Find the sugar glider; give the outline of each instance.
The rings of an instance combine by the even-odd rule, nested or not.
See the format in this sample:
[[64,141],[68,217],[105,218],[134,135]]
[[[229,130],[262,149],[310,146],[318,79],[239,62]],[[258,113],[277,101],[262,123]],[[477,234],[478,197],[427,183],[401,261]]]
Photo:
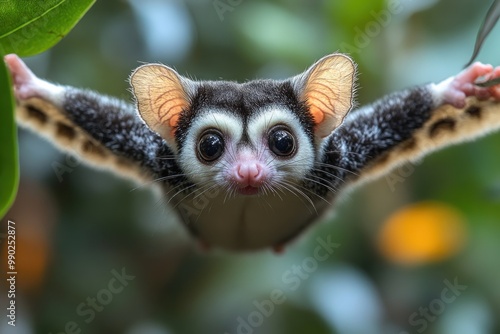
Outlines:
[[160,64],[146,64],[136,69],[130,77],[135,105],[86,90],[52,84],[36,77],[16,55],[5,56],[13,78],[17,107],[18,122],[49,138],[59,147],[79,156],[88,163],[161,188],[168,204],[195,239],[206,245],[238,251],[272,248],[279,250],[327,212],[341,193],[356,184],[383,175],[399,164],[417,159],[428,153],[446,146],[478,137],[500,128],[500,89],[496,86],[484,89],[473,84],[479,77],[489,79],[500,76],[500,67],[475,63],[459,74],[439,83],[419,86],[388,95],[368,106],[352,111],[355,92],[356,66],[347,55],[331,54],[319,60],[303,73],[284,80],[257,80],[240,83],[225,81],[194,81],[180,75],[171,68]]

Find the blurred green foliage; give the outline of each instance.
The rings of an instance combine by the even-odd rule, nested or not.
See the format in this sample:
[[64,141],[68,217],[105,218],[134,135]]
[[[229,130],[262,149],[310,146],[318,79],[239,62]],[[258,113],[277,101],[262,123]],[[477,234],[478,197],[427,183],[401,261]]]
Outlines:
[[13,111],[14,109],[14,101],[12,97],[12,86],[9,74],[5,62],[0,63],[0,90],[3,96],[0,100],[0,142],[2,144],[0,151],[0,182],[1,186],[0,195],[0,217],[4,217],[4,215],[11,205],[14,200],[19,180],[18,152],[17,151],[17,134]]
[[[424,333],[498,333],[500,308],[498,255],[500,251],[500,163],[498,134],[436,153],[411,168],[394,170],[405,180],[391,187],[384,177],[353,192],[337,206],[335,217],[310,229],[280,257],[268,252],[253,254],[200,254],[169,226],[169,214],[152,194],[103,172],[91,170],[61,154],[34,135],[21,130],[21,156],[22,194],[38,186],[48,204],[39,206],[32,220],[47,229],[52,256],[35,294],[24,293],[31,315],[19,318],[40,333],[59,333],[69,321],[75,321],[84,333],[237,333],[239,317],[246,321],[258,309],[254,304],[267,299],[275,288],[284,291],[287,301],[275,307],[271,316],[265,316],[253,333],[417,333],[423,327],[410,322],[410,317],[423,308],[440,298],[446,280],[453,281],[455,277],[469,288],[426,323]],[[351,52],[359,67],[358,104],[364,104],[397,89],[443,79],[458,72],[471,54],[476,34],[490,3],[448,0],[436,1],[399,1],[401,9],[382,22],[377,19],[390,5],[382,1],[340,1],[280,0],[224,1],[233,9],[224,12],[222,21],[211,1],[128,1],[98,1],[72,32],[49,52],[27,60],[36,74],[56,82],[83,87],[131,100],[126,80],[131,70],[144,61],[160,61],[175,67],[181,73],[200,79],[246,80],[258,77],[281,78],[296,74],[324,55],[341,49],[341,45],[355,46],[357,52]],[[410,267],[393,264],[379,254],[374,241],[387,216],[404,205],[425,200],[444,202],[461,212],[468,226],[468,244],[458,255],[443,262]],[[87,324],[75,311],[78,305],[107,287],[111,270],[124,267],[136,278]],[[283,274],[312,255],[317,244],[316,238],[329,236],[341,246],[304,279],[295,291],[283,281]],[[478,59],[498,65],[500,52],[495,42],[486,43]],[[25,200],[17,202],[8,219],[28,221],[24,211],[33,204]],[[52,167],[56,161],[70,169],[59,177]],[[493,31],[490,41],[499,40],[498,31]]]
[[[21,56],[28,56],[37,54],[47,50],[63,38],[79,20],[96,0],[89,0],[67,1],[63,0],[43,1],[22,1],[5,0],[1,2],[0,7],[0,57],[10,53],[15,53]],[[0,140],[2,147],[0,154],[0,182],[2,186],[0,190],[0,217],[2,217],[10,206],[16,195],[19,180],[19,171],[17,153],[17,134],[15,130],[13,97],[11,79],[4,62],[0,67],[0,91],[4,97],[0,106]]]

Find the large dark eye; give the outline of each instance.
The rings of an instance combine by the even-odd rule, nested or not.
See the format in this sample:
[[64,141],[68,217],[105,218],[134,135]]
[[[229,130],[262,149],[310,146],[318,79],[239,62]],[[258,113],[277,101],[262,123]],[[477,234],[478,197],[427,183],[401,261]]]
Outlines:
[[215,161],[217,159],[221,156],[224,150],[224,140],[221,133],[215,130],[209,130],[204,132],[200,138],[198,144],[198,154],[204,161],[209,162]]
[[285,128],[281,126],[277,126],[269,132],[268,145],[272,152],[279,156],[289,156],[295,153],[296,148],[295,139],[293,135]]

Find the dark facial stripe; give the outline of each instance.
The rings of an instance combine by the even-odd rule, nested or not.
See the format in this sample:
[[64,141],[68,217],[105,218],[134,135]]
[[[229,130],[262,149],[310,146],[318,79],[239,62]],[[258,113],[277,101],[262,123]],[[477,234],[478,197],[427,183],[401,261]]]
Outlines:
[[241,119],[244,130],[243,143],[248,143],[247,125],[250,118],[257,112],[263,108],[274,105],[282,106],[296,116],[305,132],[312,142],[314,141],[314,122],[304,102],[299,101],[293,88],[290,81],[258,80],[242,84],[230,82],[205,82],[201,83],[196,94],[192,99],[192,103],[189,109],[185,110],[181,113],[175,134],[178,146],[181,151],[185,142],[187,133],[195,118],[200,115],[203,111],[216,109],[225,110]]

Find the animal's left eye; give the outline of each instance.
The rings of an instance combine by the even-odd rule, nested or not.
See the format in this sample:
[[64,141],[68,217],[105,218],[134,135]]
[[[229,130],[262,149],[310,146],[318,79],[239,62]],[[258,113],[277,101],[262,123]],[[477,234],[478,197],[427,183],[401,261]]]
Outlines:
[[285,128],[281,126],[277,126],[270,131],[268,141],[268,145],[271,151],[278,156],[284,157],[289,156],[295,153],[296,149],[295,137],[292,134],[292,133]]
[[198,156],[205,162],[210,162],[214,161],[219,158],[222,154],[225,146],[223,137],[221,133],[215,130],[211,130],[205,132],[200,138],[198,145]]

